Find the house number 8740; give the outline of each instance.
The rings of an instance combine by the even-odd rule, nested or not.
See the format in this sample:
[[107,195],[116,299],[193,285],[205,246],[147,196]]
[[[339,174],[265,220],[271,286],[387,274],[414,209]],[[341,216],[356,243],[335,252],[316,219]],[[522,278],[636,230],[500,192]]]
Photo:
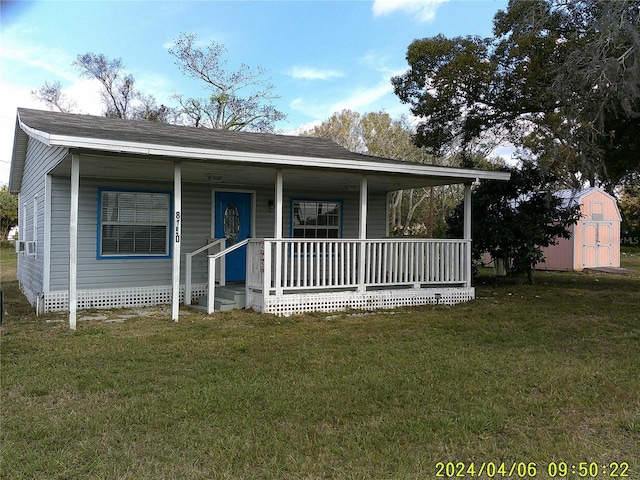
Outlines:
[[180,226],[181,214],[180,212],[176,212],[175,217],[175,243],[179,243],[180,241]]

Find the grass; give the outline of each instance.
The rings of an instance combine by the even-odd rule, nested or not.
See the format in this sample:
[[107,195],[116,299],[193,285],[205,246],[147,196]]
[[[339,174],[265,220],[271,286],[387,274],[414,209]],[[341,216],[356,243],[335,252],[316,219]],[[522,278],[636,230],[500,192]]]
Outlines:
[[625,276],[566,273],[538,273],[535,287],[481,275],[475,301],[451,307],[433,306],[367,314],[318,314],[281,318],[249,312],[232,312],[209,317],[185,310],[177,324],[166,314],[137,316],[120,323],[80,321],[76,333],[67,329],[64,314],[35,317],[18,293],[15,278],[15,255],[2,250],[2,286],[7,296],[5,323],[1,328],[1,445],[0,476],[4,479],[153,479],[266,478],[435,479],[437,462],[537,462],[537,478],[548,478],[548,462],[627,462],[629,478],[640,479],[640,251],[628,249],[622,265],[639,273]]

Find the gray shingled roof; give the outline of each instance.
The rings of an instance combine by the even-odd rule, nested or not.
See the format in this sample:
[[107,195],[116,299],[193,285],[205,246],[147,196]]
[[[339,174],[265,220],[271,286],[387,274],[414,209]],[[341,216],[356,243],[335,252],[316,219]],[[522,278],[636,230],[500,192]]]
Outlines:
[[127,120],[94,116],[63,113],[19,108],[18,113],[21,122],[31,128],[48,134],[81,138],[92,138],[105,140],[177,147],[183,147],[265,154],[337,159],[343,159],[403,163],[397,161],[353,153],[329,140],[319,138],[261,133],[254,133],[189,127],[163,124],[152,122]]

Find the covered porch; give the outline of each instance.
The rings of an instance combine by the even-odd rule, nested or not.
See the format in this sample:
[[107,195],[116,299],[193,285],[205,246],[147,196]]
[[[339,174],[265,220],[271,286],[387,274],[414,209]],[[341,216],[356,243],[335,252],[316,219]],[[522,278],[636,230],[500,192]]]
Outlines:
[[[137,181],[158,182],[171,187],[170,277],[165,287],[153,286],[154,298],[164,298],[172,307],[172,319],[178,322],[181,304],[201,303],[209,314],[215,311],[216,290],[232,280],[243,284],[247,307],[260,312],[284,315],[313,311],[332,311],[348,309],[370,310],[429,304],[455,304],[473,299],[476,293],[471,285],[471,191],[474,182],[486,179],[502,179],[502,173],[377,161],[369,163],[344,161],[329,168],[312,164],[285,164],[254,160],[243,165],[173,157],[145,161],[145,171],[135,167]],[[459,239],[393,238],[388,236],[388,195],[395,190],[448,184],[464,184],[464,236]],[[93,294],[76,287],[78,210],[80,171],[92,172],[86,186],[107,184],[99,172],[104,155],[71,154],[69,165],[71,201],[69,291],[69,311],[72,322],[82,297]],[[324,201],[335,198],[340,206],[340,228],[331,234],[309,238],[297,238],[294,218],[297,199]],[[246,196],[249,206],[244,214],[241,208],[232,224],[245,229],[244,237],[226,233],[226,209],[218,204],[218,194]],[[132,171],[121,157],[109,157],[110,165],[124,165],[108,182],[114,182]],[[228,266],[239,262],[232,254],[242,251],[241,278],[227,278]],[[147,287],[122,288],[119,296],[144,296]],[[204,206],[197,215],[193,209],[197,202]],[[201,243],[205,231],[209,233],[209,240]],[[146,304],[162,302],[145,298]],[[154,163],[158,168],[147,168]]]
[[[474,299],[475,291],[471,284],[471,182],[467,180],[464,189],[465,224],[464,239],[391,238],[367,238],[368,208],[368,178],[362,175],[359,185],[358,238],[288,238],[277,234],[283,232],[284,212],[282,171],[276,174],[273,237],[250,238],[228,245],[227,238],[216,238],[209,244],[185,255],[184,305],[200,302],[200,307],[208,313],[215,312],[216,289],[226,285],[225,266],[228,254],[241,249],[246,250],[245,306],[260,312],[284,315],[313,311],[332,311],[350,309],[370,310],[429,304],[454,304]],[[204,296],[192,286],[191,276],[193,257],[204,252],[208,257],[208,279]],[[177,320],[179,301],[173,300],[175,320]],[[174,278],[179,278],[179,271],[174,274]]]
[[247,278],[247,305],[257,311],[283,315],[313,311],[329,311],[349,309],[371,310],[437,303],[453,304],[473,299],[475,295],[470,283],[470,257],[466,254],[471,241],[459,240],[406,239],[311,241],[291,239],[266,239],[249,241],[249,274]]

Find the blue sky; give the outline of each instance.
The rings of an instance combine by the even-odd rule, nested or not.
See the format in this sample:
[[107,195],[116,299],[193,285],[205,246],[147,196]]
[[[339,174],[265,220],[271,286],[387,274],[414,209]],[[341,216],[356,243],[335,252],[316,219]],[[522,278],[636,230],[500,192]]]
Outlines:
[[325,120],[335,112],[348,108],[361,113],[384,110],[394,117],[409,113],[392,92],[390,78],[407,70],[406,49],[414,39],[438,35],[491,35],[492,18],[498,10],[506,8],[506,0],[311,0],[159,1],[1,1],[0,39],[0,184],[8,182],[16,107],[47,108],[33,99],[30,92],[48,82],[59,81],[67,95],[76,101],[78,113],[102,114],[97,83],[82,79],[71,64],[78,54],[91,52],[122,59],[127,71],[133,75],[140,90],[155,96],[159,103],[173,104],[168,97],[175,92],[204,97],[202,83],[184,76],[166,50],[182,32],[196,34],[203,45],[212,39],[226,45],[228,65],[231,69],[242,64],[264,67],[280,98],[275,105],[288,116],[276,126],[282,132],[291,133],[302,127]]

